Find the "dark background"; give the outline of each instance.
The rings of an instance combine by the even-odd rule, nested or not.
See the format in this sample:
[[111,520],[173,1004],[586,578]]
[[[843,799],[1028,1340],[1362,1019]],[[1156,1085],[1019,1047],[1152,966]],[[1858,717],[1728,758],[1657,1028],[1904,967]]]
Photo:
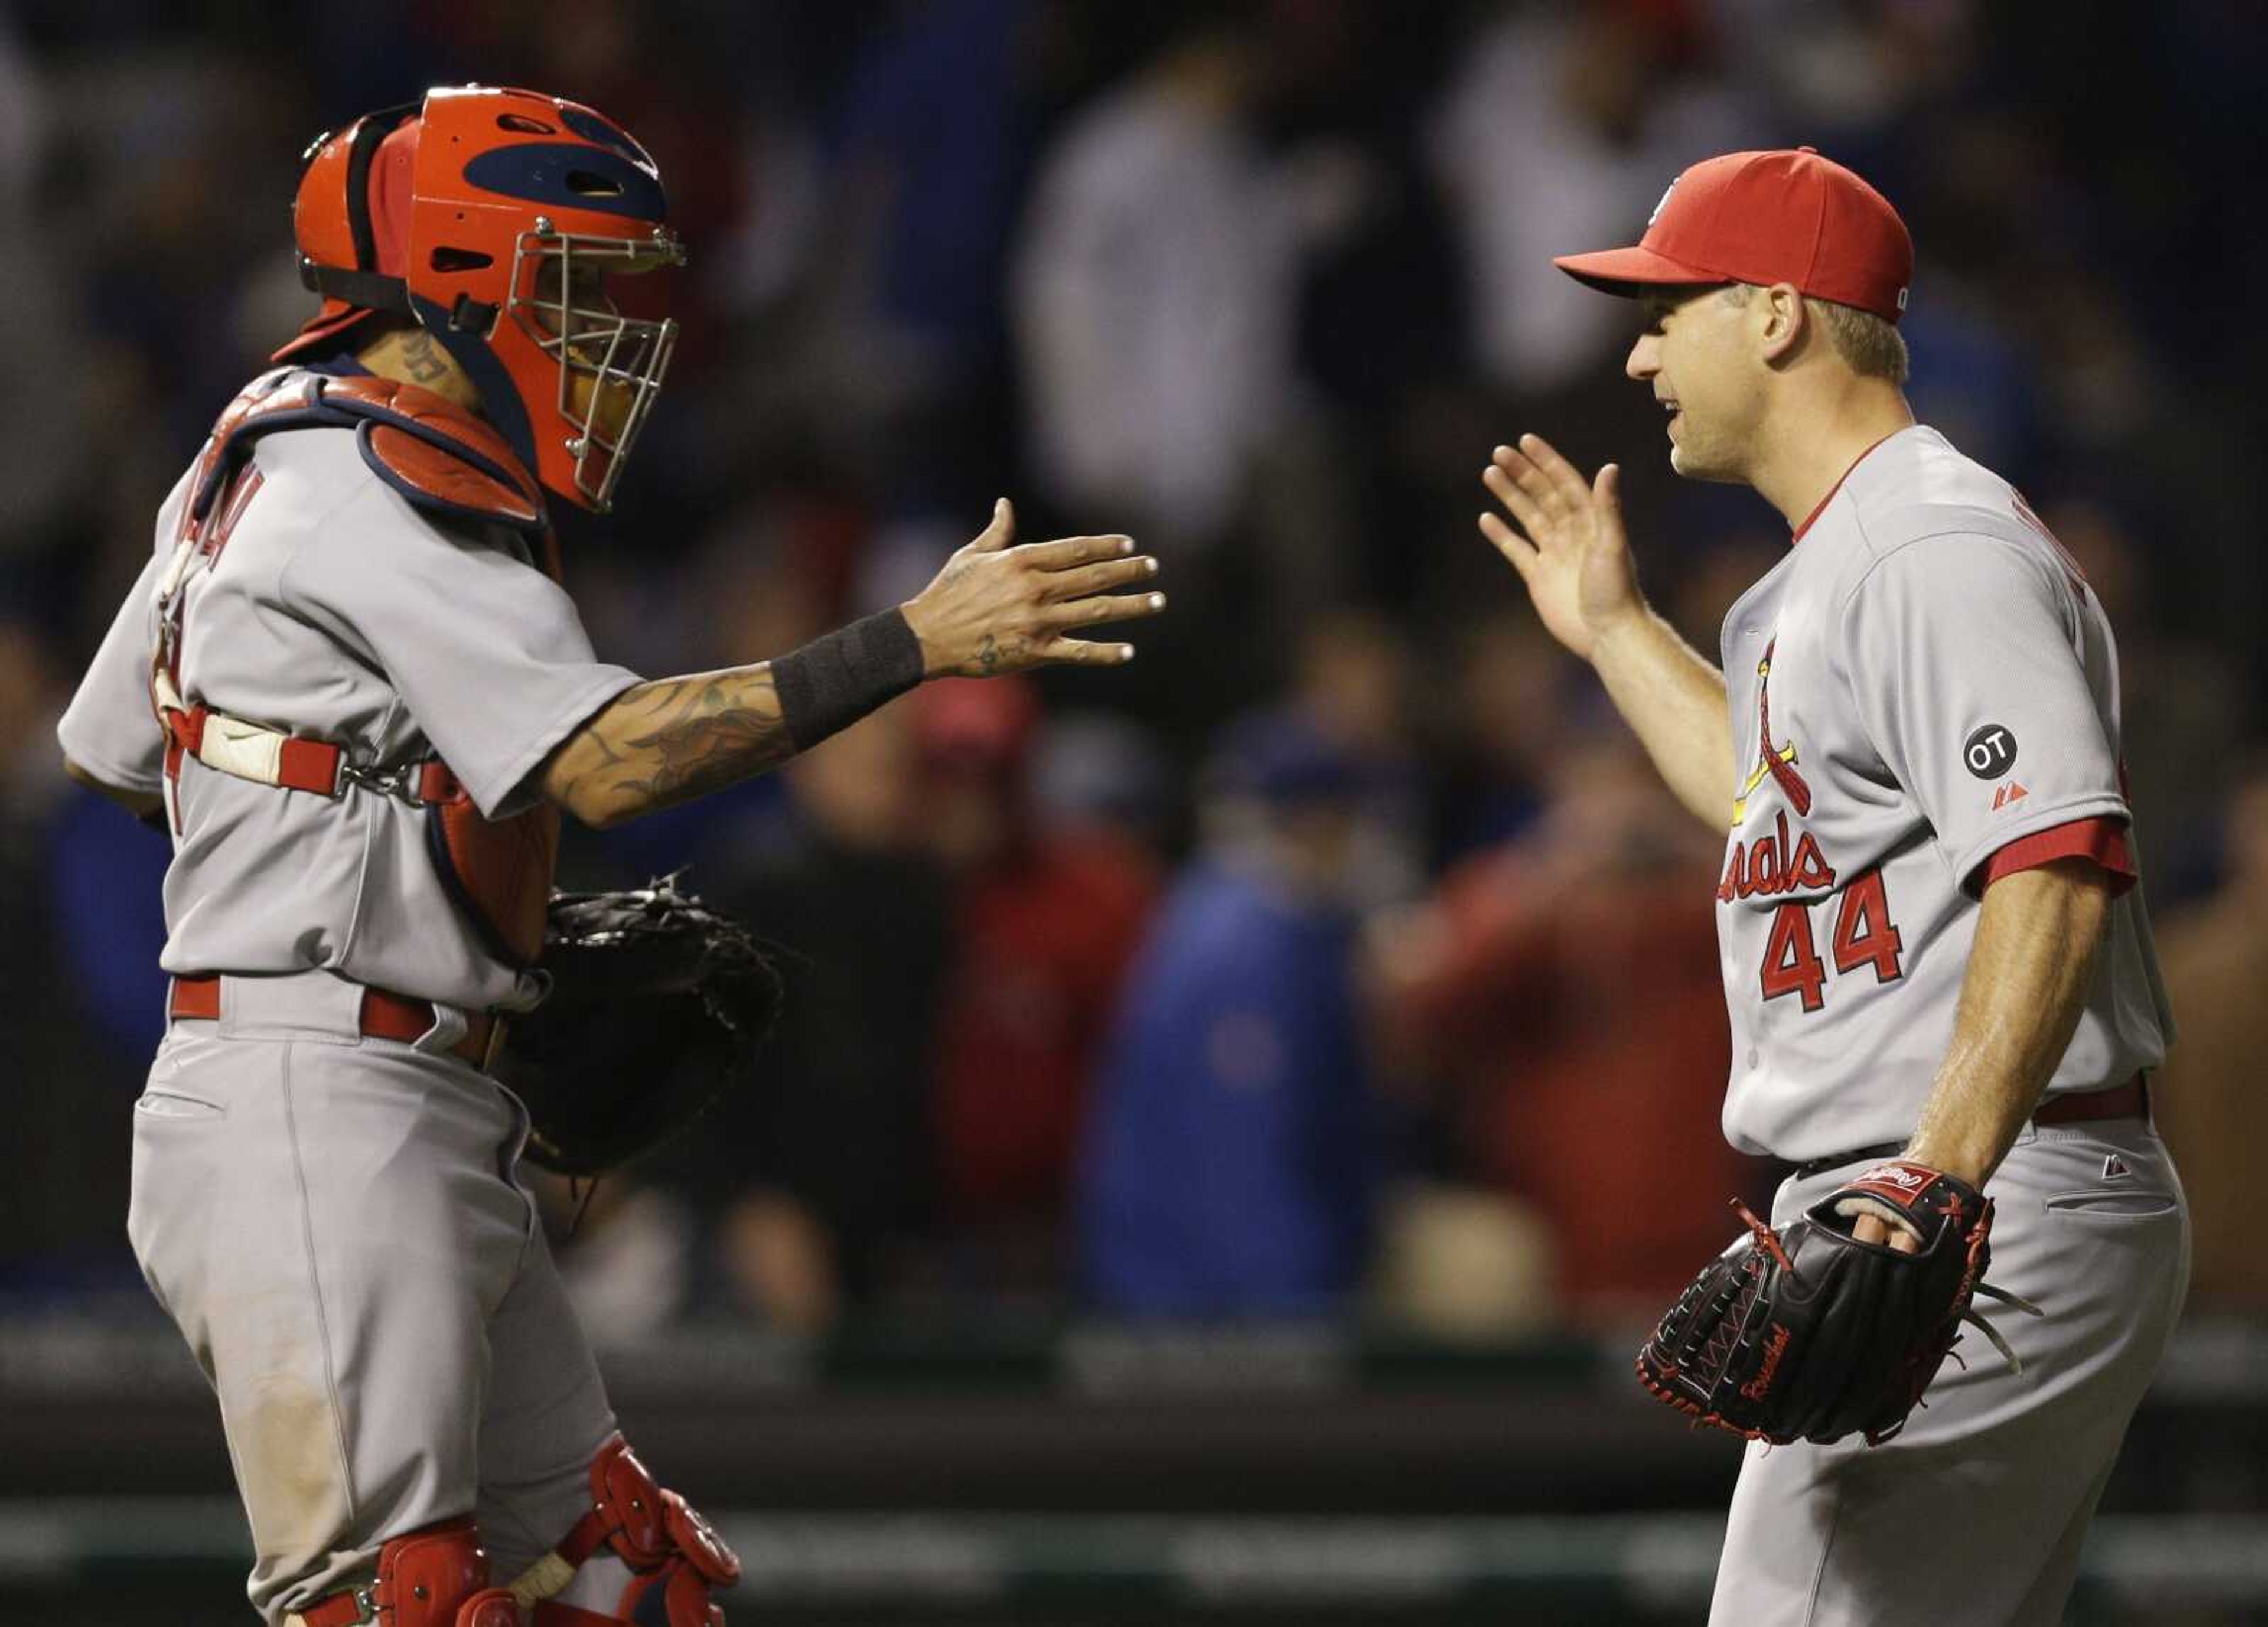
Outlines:
[[51,726],[151,545],[151,517],[218,409],[311,307],[291,273],[288,202],[307,137],[440,82],[526,84],[600,107],[652,149],[689,248],[677,362],[611,518],[568,517],[569,576],[601,654],[655,676],[760,659],[910,592],[1010,494],[1026,537],[1123,529],[1163,561],[1174,604],[1128,670],[922,691],[776,778],[569,848],[570,881],[627,882],[678,866],[781,947],[794,1000],[757,1089],[629,1176],[556,1201],[562,1258],[646,1456],[762,1552],[749,1595],[780,1619],[1174,1618],[1204,1611],[1687,1619],[1705,1590],[1732,1453],[1650,1409],[1621,1378],[1632,1331],[1775,1174],[1716,1137],[1725,1042],[1708,901],[1720,853],[1658,789],[1593,682],[1538,632],[1516,582],[1471,528],[1488,447],[1533,428],[1584,466],[1619,460],[1647,591],[1705,652],[1726,604],[1778,556],[1786,530],[1751,493],[1675,482],[1646,392],[1620,377],[1632,314],[1559,278],[1548,255],[1631,240],[1672,175],[1712,151],[1806,142],[1865,173],[1900,207],[1920,251],[1907,333],[1917,412],[2019,486],[2084,565],[2119,630],[2129,764],[2154,919],[2183,1040],[2157,1092],[2198,1214],[2198,1270],[2185,1336],[2139,1425],[2088,1564],[2087,1620],[2241,1621],[2260,1604],[2264,1272],[2249,1240],[2268,952],[2259,322],[2268,29],[2243,0],[2130,6],[1660,0],[1587,5],[873,4],[280,6],[34,0],[0,11],[0,981],[18,1014],[0,1067],[18,1137],[0,1218],[0,1617],[109,1588],[116,1619],[225,1620],[238,1560],[219,1436],[194,1370],[144,1292],[122,1237],[129,1107],[160,1027],[163,841],[63,778]]

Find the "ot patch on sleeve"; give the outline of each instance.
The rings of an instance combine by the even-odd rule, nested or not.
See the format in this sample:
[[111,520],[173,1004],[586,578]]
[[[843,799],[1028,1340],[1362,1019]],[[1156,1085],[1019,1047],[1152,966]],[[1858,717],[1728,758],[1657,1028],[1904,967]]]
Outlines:
[[1963,760],[1970,774],[1982,780],[1999,778],[2013,768],[2018,755],[2018,743],[2011,732],[2000,725],[1989,723],[1979,726],[1968,736],[1963,747]]

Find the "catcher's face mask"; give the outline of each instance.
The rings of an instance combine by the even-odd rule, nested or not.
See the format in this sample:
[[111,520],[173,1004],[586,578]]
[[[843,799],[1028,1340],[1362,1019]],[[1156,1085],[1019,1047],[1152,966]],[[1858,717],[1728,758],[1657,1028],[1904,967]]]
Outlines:
[[568,431],[574,486],[593,509],[608,509],[626,458],[652,409],[674,348],[678,326],[674,320],[624,314],[624,305],[651,309],[656,299],[651,290],[630,283],[684,263],[682,250],[666,227],[640,240],[560,232],[541,217],[518,240],[506,316],[558,366],[556,411]]
[[608,508],[627,453],[651,410],[676,333],[662,307],[617,291],[682,261],[657,166],[630,136],[590,107],[533,92],[472,85],[431,89],[423,100],[369,115],[308,149],[294,217],[303,281],[326,298],[322,308],[276,360],[331,344],[364,315],[380,312],[416,321],[447,350],[479,391],[482,409],[547,489],[588,509]]

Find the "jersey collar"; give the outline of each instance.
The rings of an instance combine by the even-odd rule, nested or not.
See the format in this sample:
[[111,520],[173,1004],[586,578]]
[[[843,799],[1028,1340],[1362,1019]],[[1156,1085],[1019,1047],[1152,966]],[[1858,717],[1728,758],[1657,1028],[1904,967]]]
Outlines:
[[1913,426],[1908,425],[1878,438],[1855,458],[1805,519],[1794,529],[1791,538],[1791,546],[1799,543],[1839,491],[1851,475],[1872,453],[1894,436]]

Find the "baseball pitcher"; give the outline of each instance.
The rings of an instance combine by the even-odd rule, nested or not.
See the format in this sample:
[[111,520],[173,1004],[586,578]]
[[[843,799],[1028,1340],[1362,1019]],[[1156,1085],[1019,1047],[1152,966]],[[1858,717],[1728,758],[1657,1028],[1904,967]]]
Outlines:
[[1722,627],[1721,669],[1684,644],[1641,594],[1621,522],[1614,464],[1587,480],[1538,436],[1497,448],[1484,482],[1506,512],[1480,519],[1555,637],[1592,665],[1680,800],[1728,838],[1715,905],[1734,1049],[1723,1127],[1734,1145],[1798,1165],[1764,1219],[1697,1278],[1638,1357],[1640,1378],[1665,1401],[1753,1439],[1734,1495],[1711,1620],[1735,1627],[1925,1620],[1999,1626],[2058,1622],[2086,1527],[2177,1315],[2187,1280],[2187,1219],[2177,1174],[2149,1119],[2147,1081],[2172,1033],[2139,883],[2139,853],[2121,772],[2117,657],[2102,604],[2020,493],[1915,420],[1903,393],[1911,242],[1892,205],[1857,175],[1807,148],[1716,157],[1678,176],[1637,246],[1557,261],[1586,284],[1640,302],[1645,323],[1624,370],[1661,403],[1671,466],[1687,478],[1749,484],[1788,520],[1792,550],[1733,606]]
[[929,676],[1129,659],[1130,645],[1069,637],[1069,629],[1157,610],[1152,563],[1116,535],[1014,546],[1007,504],[918,597],[771,661],[652,681],[597,659],[560,577],[549,503],[606,511],[664,377],[676,325],[622,313],[623,283],[681,261],[656,165],[629,134],[585,106],[524,91],[462,86],[363,118],[307,149],[294,212],[302,275],[322,306],[226,410],[157,516],[153,551],[58,728],[70,772],[166,826],[175,849],[165,886],[171,1024],[137,1107],[129,1234],[151,1285],[215,1388],[256,1553],[248,1596],[270,1626],[576,1627],[718,1627],[737,1561],[697,1513],[655,1481],[622,1440],[516,1168],[527,1115],[490,1075],[510,1015],[534,1005],[560,812],[606,827],[765,771]]

